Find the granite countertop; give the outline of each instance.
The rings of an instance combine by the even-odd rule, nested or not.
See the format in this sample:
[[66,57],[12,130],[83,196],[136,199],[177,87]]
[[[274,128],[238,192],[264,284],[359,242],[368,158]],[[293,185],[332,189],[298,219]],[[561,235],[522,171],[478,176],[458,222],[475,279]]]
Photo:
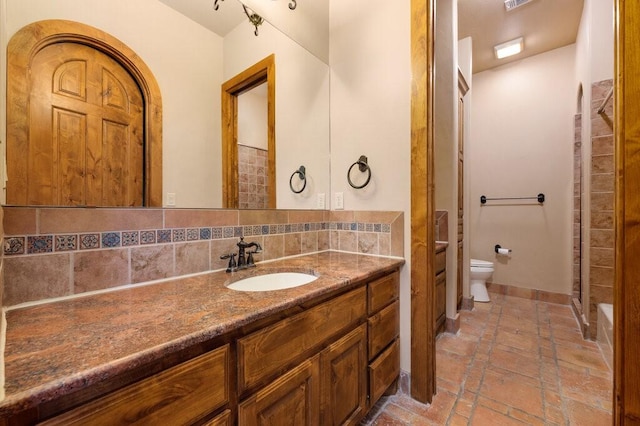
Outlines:
[[[0,416],[12,414],[107,380],[143,364],[158,360],[167,355],[206,341],[273,314],[366,279],[379,273],[391,271],[404,263],[404,259],[378,257],[330,251],[260,264],[255,268],[230,274],[221,271],[174,279],[162,282],[6,311],[7,323],[5,357],[5,398],[0,403]],[[224,287],[231,281],[259,273],[297,270],[312,270],[319,278],[313,282],[297,288],[262,292],[239,292]]]

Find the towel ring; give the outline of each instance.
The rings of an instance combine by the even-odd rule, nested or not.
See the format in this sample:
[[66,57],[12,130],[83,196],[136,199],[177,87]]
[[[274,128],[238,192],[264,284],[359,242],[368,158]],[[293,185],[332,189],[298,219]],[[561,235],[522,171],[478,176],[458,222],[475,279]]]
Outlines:
[[[298,170],[294,171],[290,178],[290,188],[294,193],[298,194],[302,192],[303,192],[306,187],[307,182],[306,177],[306,171],[305,166],[301,165]],[[298,175],[300,180],[302,180],[304,183],[301,189],[299,190],[295,190],[292,184],[293,179],[295,175]]]
[[[361,189],[368,185],[370,181],[372,173],[366,156],[361,155],[358,161],[352,164],[347,173],[347,178],[349,185],[355,189]],[[361,173],[368,172],[368,175],[366,180],[362,185],[358,186],[353,183],[350,176],[352,170],[357,164],[359,169]]]

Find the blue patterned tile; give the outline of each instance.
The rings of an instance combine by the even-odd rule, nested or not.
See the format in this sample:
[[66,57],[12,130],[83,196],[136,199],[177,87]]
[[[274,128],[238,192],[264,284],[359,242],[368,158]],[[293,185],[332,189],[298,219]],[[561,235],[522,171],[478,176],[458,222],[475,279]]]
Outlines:
[[278,225],[270,225],[269,228],[269,234],[278,234]]
[[111,248],[116,247],[120,247],[121,243],[121,240],[120,233],[116,232],[108,232],[106,233],[102,233],[101,239],[102,243],[102,247],[106,247]]
[[284,224],[279,224],[278,227],[278,234],[282,234],[286,233],[286,225]]
[[343,228],[343,223],[339,222],[337,223],[335,223],[336,227],[335,229],[340,230],[344,229]]
[[140,240],[141,244],[154,244],[156,241],[156,232],[154,231],[149,230],[147,231],[140,231]]
[[263,225],[262,228],[262,235],[268,235],[269,233],[269,226],[267,225]]
[[80,249],[96,249],[100,247],[100,235],[96,233],[92,233],[90,234],[82,234],[79,236],[80,242]]
[[352,231],[357,231],[358,229],[358,224],[356,223],[350,223],[349,225],[349,229]]
[[391,228],[390,224],[381,224],[381,232],[386,233],[387,233],[391,232]]
[[359,232],[363,232],[365,229],[365,224],[363,223],[358,222],[357,225],[357,229]]
[[27,236],[27,252],[31,254],[32,253],[49,253],[53,251],[53,235],[45,235],[41,236]]
[[212,238],[215,239],[221,239],[223,236],[223,228],[221,227],[216,227],[212,228]]
[[234,237],[234,227],[224,227],[223,232],[223,238],[230,238]]
[[4,255],[16,255],[25,253],[25,237],[9,237],[4,239]]
[[368,232],[372,232],[374,231],[374,227],[372,223],[369,223],[365,224],[365,231]]
[[304,231],[310,231],[310,225],[309,223],[305,223],[304,226]]
[[331,222],[329,225],[329,229],[334,230],[338,229],[338,226],[339,224],[335,222]]
[[234,227],[234,237],[242,237],[243,227],[239,226],[240,227]]
[[171,241],[171,230],[167,229],[156,230],[156,234],[157,242],[160,243],[170,243]]
[[250,236],[254,235],[253,230],[253,226],[249,225],[243,227],[243,235],[246,236]]
[[254,225],[252,228],[252,235],[254,235],[258,236],[262,234],[262,227],[259,225]]
[[286,224],[285,227],[285,233],[291,233],[292,231],[292,225],[290,224]]
[[194,241],[199,239],[199,229],[195,228],[190,228],[188,229],[187,230],[187,241]]
[[55,238],[55,242],[54,249],[56,252],[61,251],[72,251],[77,250],[78,246],[77,241],[77,235],[57,235],[53,238]]
[[173,241],[176,242],[184,241],[186,240],[186,236],[185,229],[173,229],[172,231],[173,237]]
[[374,225],[374,232],[381,232],[381,227],[382,225],[377,223],[375,224]]
[[129,231],[127,232],[122,232],[122,246],[135,246],[139,244],[139,232],[137,231]]
[[200,240],[207,240],[211,239],[212,233],[211,228],[200,228]]

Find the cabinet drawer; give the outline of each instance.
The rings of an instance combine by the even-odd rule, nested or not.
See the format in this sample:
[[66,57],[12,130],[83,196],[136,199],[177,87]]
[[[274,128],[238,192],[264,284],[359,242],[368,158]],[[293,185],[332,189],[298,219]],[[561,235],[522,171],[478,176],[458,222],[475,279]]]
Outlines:
[[319,354],[314,357],[306,360],[296,367],[264,388],[260,390],[242,402],[238,408],[238,424],[242,426],[265,425],[318,425],[320,421],[320,387]]
[[436,253],[435,264],[435,273],[438,274],[446,269],[446,250],[443,250],[443,251]]
[[369,392],[371,405],[375,404],[379,398],[383,395],[385,391],[393,382],[398,377],[400,370],[399,341],[396,339],[392,345],[388,348],[373,362],[369,365],[369,383],[370,387]]
[[369,359],[375,358],[382,349],[383,349],[399,335],[399,301],[396,301],[376,314],[369,318],[368,322],[369,340]]
[[399,291],[399,272],[395,272],[383,277],[368,284],[368,313],[371,314],[376,312],[387,305],[394,300],[398,299]]
[[174,367],[56,417],[42,423],[46,425],[128,424],[130,423],[154,425],[159,424],[189,424],[194,422],[227,403],[229,398],[229,345],[220,348]]
[[233,418],[230,410],[226,410],[214,418],[203,424],[202,426],[233,426]]
[[362,287],[295,315],[238,340],[238,377],[239,391],[243,392],[270,376],[283,372],[285,368],[293,363],[303,354],[308,352],[339,332],[352,327],[363,320],[366,315],[366,287]]

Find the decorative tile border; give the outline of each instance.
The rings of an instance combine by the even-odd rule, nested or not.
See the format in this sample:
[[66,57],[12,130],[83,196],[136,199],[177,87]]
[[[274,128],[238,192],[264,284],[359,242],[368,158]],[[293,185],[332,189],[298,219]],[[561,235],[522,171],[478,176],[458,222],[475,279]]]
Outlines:
[[280,224],[249,225],[245,226],[228,226],[189,228],[163,229],[132,231],[52,235],[5,236],[3,249],[5,255],[10,256],[111,248],[126,247],[132,247],[151,244],[163,244],[175,242],[197,241],[256,236],[322,231],[326,230],[391,233],[391,224],[382,223],[335,222],[312,222],[308,223]]

